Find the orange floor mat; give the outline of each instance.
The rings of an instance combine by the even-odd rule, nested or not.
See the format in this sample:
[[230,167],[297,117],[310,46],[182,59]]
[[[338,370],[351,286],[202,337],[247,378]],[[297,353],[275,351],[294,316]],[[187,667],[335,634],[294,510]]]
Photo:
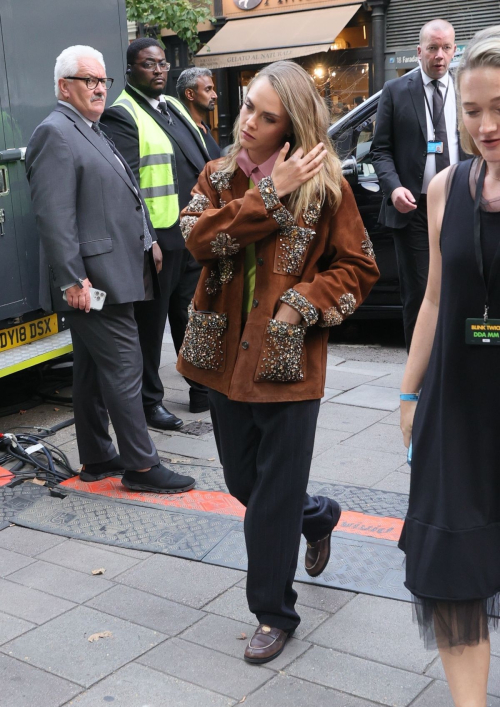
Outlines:
[[3,486],[9,483],[14,477],[14,475],[12,474],[6,469],[0,466],[0,486]]
[[117,499],[123,499],[159,505],[166,507],[176,507],[238,517],[242,519],[246,510],[236,499],[226,493],[214,491],[206,491],[194,489],[188,492],[180,494],[163,494],[132,492],[126,489],[121,483],[120,477],[109,477],[100,481],[87,483],[83,482],[76,476],[64,482],[60,486],[73,489],[81,492],[92,493]]
[[[218,491],[193,490],[180,494],[168,494],[142,493],[128,491],[121,483],[120,477],[109,477],[101,481],[85,483],[76,476],[64,482],[59,486],[68,488],[81,492],[95,494],[113,498],[158,505],[166,508],[173,507],[244,518],[245,508],[231,495]],[[388,517],[374,516],[352,511],[343,511],[336,530],[346,533],[366,536],[398,542],[403,524],[402,520]]]
[[340,520],[336,528],[337,531],[378,538],[398,542],[403,525],[403,520],[389,517],[374,516],[352,511],[342,512]]

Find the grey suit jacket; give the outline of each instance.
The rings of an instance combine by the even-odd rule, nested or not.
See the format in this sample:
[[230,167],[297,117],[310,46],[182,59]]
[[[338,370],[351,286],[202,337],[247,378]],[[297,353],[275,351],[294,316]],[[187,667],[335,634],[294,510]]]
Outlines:
[[[106,305],[144,300],[144,229],[141,205],[141,197],[130,169],[122,167],[114,154],[90,127],[75,112],[59,103],[56,108],[35,130],[28,144],[26,155],[26,167],[40,240],[40,306],[47,310],[66,311],[70,308],[62,298],[61,288],[87,276],[93,287],[107,291]],[[151,251],[149,258],[153,283],[158,282]]]

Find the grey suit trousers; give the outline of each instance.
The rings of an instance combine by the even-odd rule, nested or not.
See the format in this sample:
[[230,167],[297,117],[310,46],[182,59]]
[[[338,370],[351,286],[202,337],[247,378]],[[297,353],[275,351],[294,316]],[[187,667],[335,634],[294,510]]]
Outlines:
[[158,463],[159,459],[155,446],[149,435],[143,409],[141,396],[142,378],[142,358],[132,303],[107,305],[100,311],[91,310],[87,313],[77,310],[65,314],[70,327],[73,343],[74,358],[73,399],[76,431],[80,460],[82,464],[96,463],[110,460],[117,454],[108,430],[110,417],[116,435],[121,459],[125,469],[133,470],[146,469]]

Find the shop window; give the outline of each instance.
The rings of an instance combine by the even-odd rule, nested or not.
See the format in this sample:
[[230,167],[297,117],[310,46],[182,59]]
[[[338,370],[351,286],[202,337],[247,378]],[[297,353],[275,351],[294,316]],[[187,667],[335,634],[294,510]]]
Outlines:
[[369,46],[369,37],[367,25],[358,25],[360,26],[345,27],[339,35],[335,39],[331,47],[332,51],[349,49]]

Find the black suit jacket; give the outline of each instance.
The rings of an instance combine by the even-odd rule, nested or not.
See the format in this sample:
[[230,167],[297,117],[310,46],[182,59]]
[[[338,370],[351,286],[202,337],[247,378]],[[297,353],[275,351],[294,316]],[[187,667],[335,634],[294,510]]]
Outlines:
[[[400,213],[392,204],[391,195],[394,189],[403,186],[410,190],[417,201],[421,196],[425,166],[427,157],[427,128],[424,89],[421,71],[419,70],[387,82],[383,88],[378,107],[374,137],[371,148],[372,161],[384,195],[379,220],[384,225],[391,228],[402,228],[408,224],[415,211],[404,214]],[[460,149],[460,159],[466,159],[465,155]]]
[[[27,176],[30,184],[33,208],[40,238],[40,306],[46,310],[65,311],[71,309],[62,298],[61,287],[74,284],[78,279],[89,278],[93,286],[107,292],[106,305],[126,303],[144,299],[144,225],[141,206],[147,211],[134,178],[127,165],[121,166],[116,157],[100,138],[76,113],[66,106],[60,104],[35,130],[27,146],[26,157]],[[149,256],[150,272],[158,294],[157,278],[151,250]],[[154,237],[154,231],[149,221],[149,227]]]
[[[170,126],[164,116],[156,110],[139,94],[127,85],[125,89],[158,124],[168,136],[175,150],[175,159],[172,163],[176,190],[179,197],[179,206],[181,211],[191,200],[191,191],[206,163],[211,159],[198,133],[177,108],[169,103],[169,109],[175,122],[183,127],[182,133],[189,136],[187,140],[180,140],[175,126]],[[119,105],[105,110],[100,122],[104,131],[114,142],[118,150],[127,162],[139,182],[139,137],[136,124],[127,110]],[[160,246],[166,251],[185,247],[178,220],[170,229],[155,229]]]

